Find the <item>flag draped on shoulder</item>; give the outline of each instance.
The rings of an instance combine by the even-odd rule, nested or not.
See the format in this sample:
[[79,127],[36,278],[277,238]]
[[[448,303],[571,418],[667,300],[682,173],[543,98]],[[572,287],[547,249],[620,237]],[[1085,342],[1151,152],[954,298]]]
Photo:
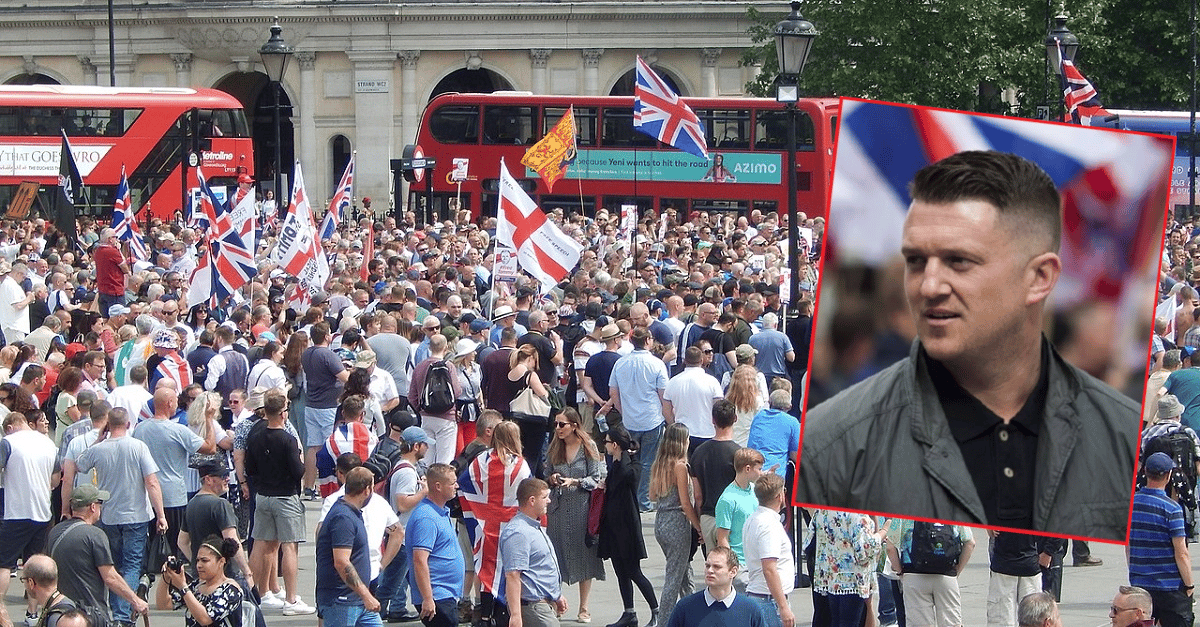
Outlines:
[[58,178],[58,182],[61,192],[61,196],[56,203],[56,209],[53,221],[57,230],[65,236],[70,242],[75,242],[77,238],[76,223],[76,207],[79,202],[84,199],[83,186],[83,180],[73,155],[65,130],[61,134],[60,160]]
[[552,191],[554,184],[566,175],[568,165],[574,161],[577,153],[576,137],[577,133],[572,106],[543,138],[527,150],[521,161],[522,164],[534,170],[546,183],[548,191]]
[[244,190],[239,186],[232,205],[231,214],[231,219],[246,248],[253,253],[256,245],[256,224],[257,206],[256,197],[252,189]]
[[330,239],[345,216],[345,210],[350,206],[353,196],[354,164],[355,159],[353,153],[338,184],[337,188],[330,202],[328,210],[319,230],[321,240]]
[[131,196],[127,178],[123,167],[115,201],[111,226],[114,230],[119,240],[128,242],[131,256],[136,260],[145,261],[149,260],[148,252],[143,238],[139,230],[131,204]]
[[578,263],[582,250],[581,245],[558,228],[522,189],[508,171],[502,158],[500,168],[500,187],[497,232],[499,242],[517,251],[518,265],[542,283],[545,291],[564,278]]
[[633,124],[635,129],[675,148],[707,160],[708,156],[705,133],[698,117],[664,81],[650,67],[639,55],[636,66],[635,98]]
[[273,252],[274,258],[287,274],[298,278],[302,289],[297,290],[295,305],[300,306],[310,301],[311,297],[322,289],[329,276],[329,266],[318,241],[310,203],[304,186],[301,168],[298,162],[295,168],[292,197],[278,236],[278,241]]
[[228,204],[219,199],[208,185],[201,169],[197,168],[197,177],[199,181],[201,212],[208,224],[204,237],[206,249],[200,256],[197,266],[192,275],[187,297],[188,307],[207,302],[213,307],[233,294],[250,280],[257,270],[253,254],[246,246],[233,222]]
[[373,221],[368,221],[366,240],[364,243],[364,254],[360,269],[360,279],[364,281],[369,281],[369,263],[375,256],[374,240]]

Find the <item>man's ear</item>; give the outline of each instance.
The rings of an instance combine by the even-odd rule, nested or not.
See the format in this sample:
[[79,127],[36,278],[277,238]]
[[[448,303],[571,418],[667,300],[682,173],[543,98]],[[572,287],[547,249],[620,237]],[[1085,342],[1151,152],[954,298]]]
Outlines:
[[1062,271],[1062,263],[1060,257],[1055,252],[1045,252],[1034,257],[1027,263],[1025,275],[1027,287],[1026,305],[1032,305],[1044,301],[1053,290]]

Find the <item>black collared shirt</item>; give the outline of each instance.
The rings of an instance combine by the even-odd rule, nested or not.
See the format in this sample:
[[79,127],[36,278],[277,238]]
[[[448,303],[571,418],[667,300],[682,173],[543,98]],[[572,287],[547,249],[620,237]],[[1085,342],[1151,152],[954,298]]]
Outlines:
[[984,507],[988,525],[1032,529],[1038,435],[1040,431],[1048,386],[1049,352],[1043,343],[1041,354],[1039,379],[1034,389],[1019,412],[1007,423],[959,385],[944,365],[926,356],[931,379],[938,393],[942,407]]

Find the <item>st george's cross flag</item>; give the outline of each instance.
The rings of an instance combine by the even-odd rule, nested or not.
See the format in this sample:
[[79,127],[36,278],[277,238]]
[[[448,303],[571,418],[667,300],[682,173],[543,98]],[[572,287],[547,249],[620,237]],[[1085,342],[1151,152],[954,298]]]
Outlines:
[[322,289],[329,276],[329,265],[316,237],[316,229],[310,204],[304,184],[300,163],[296,162],[291,201],[280,229],[278,241],[273,253],[273,258],[287,274],[298,278],[302,289],[296,291],[292,304],[302,307],[305,301]]
[[143,238],[136,223],[135,214],[131,206],[131,195],[124,168],[123,166],[115,200],[111,228],[113,228],[119,240],[128,242],[130,253],[134,260],[148,261],[148,252]]
[[327,213],[321,224],[319,231],[321,241],[331,239],[340,224],[345,218],[345,211],[350,207],[353,196],[353,189],[355,157],[353,152],[330,202]]
[[650,67],[639,55],[636,66],[635,98],[633,124],[634,129],[683,151],[708,160],[706,136],[699,118],[682,100]]
[[233,294],[248,282],[257,272],[253,252],[247,248],[232,220],[228,203],[221,200],[208,185],[201,169],[197,168],[196,173],[199,181],[201,213],[208,225],[204,235],[206,250],[201,254],[196,268],[192,273],[187,298],[187,308],[207,302],[213,307]]
[[517,259],[520,267],[539,280],[546,292],[564,278],[578,263],[583,247],[559,229],[524,191],[508,171],[502,158],[500,165],[500,187],[497,229],[497,237],[500,243],[517,251]]

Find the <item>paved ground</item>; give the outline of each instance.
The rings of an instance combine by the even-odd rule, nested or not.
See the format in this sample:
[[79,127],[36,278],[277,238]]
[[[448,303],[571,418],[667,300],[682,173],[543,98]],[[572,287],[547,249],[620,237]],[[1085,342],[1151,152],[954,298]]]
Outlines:
[[[1104,560],[1103,566],[1082,568],[1068,567],[1064,569],[1064,588],[1061,612],[1064,625],[1075,627],[1091,627],[1108,624],[1108,608],[1118,586],[1126,582],[1124,547],[1117,545],[1091,543],[1093,555]],[[963,601],[965,625],[986,625],[986,603],[988,590],[987,537],[981,529],[975,535],[978,546],[974,558],[960,578],[960,587]],[[591,624],[602,627],[618,618],[622,607],[616,583],[610,573],[609,580],[593,584],[590,606],[593,619]],[[653,538],[653,513],[643,516],[643,531],[650,557],[643,564],[645,572],[657,589],[661,584],[663,573],[662,554]],[[302,597],[310,604],[314,603],[315,572],[314,541],[302,545],[300,551],[300,588]],[[812,607],[811,596],[807,588],[793,591],[790,599],[799,625],[811,625]],[[10,615],[19,619],[24,616],[21,583],[13,579],[6,600]],[[284,617],[276,613],[267,615],[268,624],[283,626],[316,625],[316,616]],[[151,622],[155,625],[183,625],[182,613],[152,611]],[[570,607],[563,625],[578,625],[574,620],[578,602],[577,587],[566,590]],[[318,502],[306,503],[310,529],[314,528],[319,508]],[[698,553],[694,565],[694,582],[703,586],[702,559]],[[648,616],[648,609],[638,595],[636,608],[643,622]]]

